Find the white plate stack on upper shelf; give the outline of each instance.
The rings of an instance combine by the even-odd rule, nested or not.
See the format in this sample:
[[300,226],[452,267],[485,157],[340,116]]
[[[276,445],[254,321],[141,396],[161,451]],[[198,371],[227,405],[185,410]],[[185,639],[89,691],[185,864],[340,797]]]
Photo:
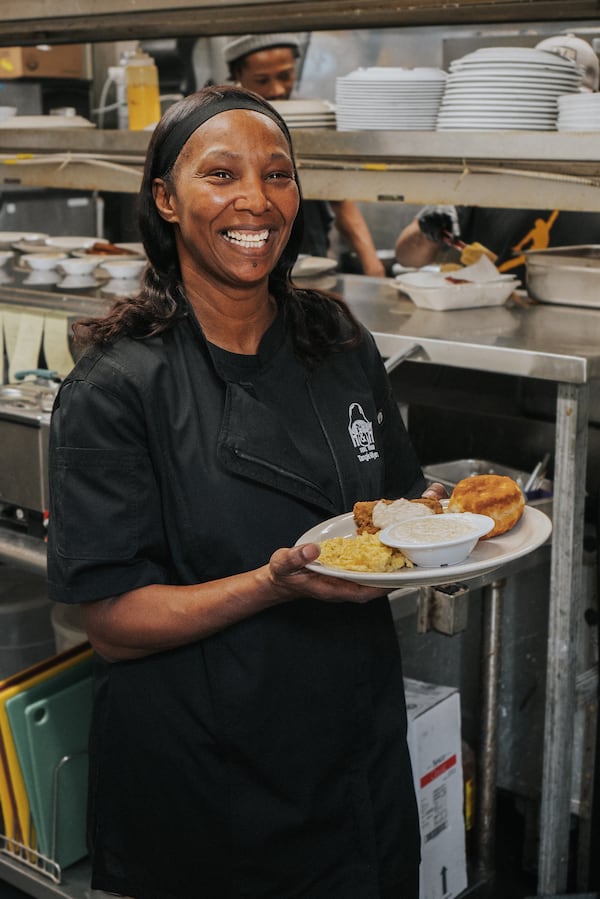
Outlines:
[[335,128],[336,124],[335,106],[327,100],[315,99],[309,100],[293,99],[282,101],[270,101],[272,106],[279,112],[289,128]]
[[435,68],[425,68],[372,67],[358,69],[345,76],[336,78],[336,110],[338,131],[365,130],[435,130],[437,115],[447,76],[443,70]]
[[522,47],[490,47],[477,50],[451,63],[437,122],[437,130],[532,130],[541,131],[556,130],[558,109],[557,101],[560,96],[578,92],[582,79],[582,73],[573,60],[548,51]]
[[557,131],[600,131],[600,93],[582,92],[580,93],[564,95],[558,98],[558,108]]

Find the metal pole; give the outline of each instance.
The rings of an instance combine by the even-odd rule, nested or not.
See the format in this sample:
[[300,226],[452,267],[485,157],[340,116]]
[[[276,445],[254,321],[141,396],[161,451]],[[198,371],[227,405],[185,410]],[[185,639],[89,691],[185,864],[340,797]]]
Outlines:
[[504,580],[496,580],[483,589],[482,650],[481,659],[482,707],[477,789],[477,862],[480,875],[486,880],[491,879],[494,870],[495,816],[496,805],[495,796],[496,785],[498,701],[501,657],[501,623]]
[[544,749],[540,821],[540,841],[538,865],[538,896],[564,893],[567,885],[568,865],[572,759],[572,739],[576,698],[576,642],[581,603],[584,507],[589,407],[589,385],[558,384],[555,454],[553,515],[554,528],[552,548],[547,669],[545,701]]

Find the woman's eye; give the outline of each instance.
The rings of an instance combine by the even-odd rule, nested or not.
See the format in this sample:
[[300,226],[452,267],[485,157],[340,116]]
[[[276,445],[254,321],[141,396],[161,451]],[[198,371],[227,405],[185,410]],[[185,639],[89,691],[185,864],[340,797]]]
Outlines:
[[269,174],[269,180],[289,180],[293,177],[290,172],[281,171],[277,171]]
[[230,173],[224,170],[217,170],[209,174],[213,177],[219,180],[225,180],[231,177]]

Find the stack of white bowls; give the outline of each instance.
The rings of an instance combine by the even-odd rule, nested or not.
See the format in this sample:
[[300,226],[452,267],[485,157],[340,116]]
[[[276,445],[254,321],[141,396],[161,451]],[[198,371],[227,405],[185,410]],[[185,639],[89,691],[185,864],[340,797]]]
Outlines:
[[338,131],[363,130],[435,130],[438,111],[446,80],[446,74],[442,69],[428,68],[371,67],[358,69],[345,76],[336,78],[336,107],[337,127]]
[[557,131],[600,131],[600,93],[581,92],[581,93],[564,95],[558,98],[558,108]]

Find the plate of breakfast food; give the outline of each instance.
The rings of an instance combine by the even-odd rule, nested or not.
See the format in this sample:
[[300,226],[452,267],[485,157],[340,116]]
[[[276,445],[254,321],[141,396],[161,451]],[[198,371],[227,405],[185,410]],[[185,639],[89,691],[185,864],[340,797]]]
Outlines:
[[363,585],[389,588],[434,585],[466,580],[487,574],[532,552],[548,540],[552,531],[552,521],[544,512],[527,504],[519,486],[511,477],[496,475],[474,475],[459,481],[448,500],[421,499],[375,500],[356,503],[352,511],[327,520],[310,529],[298,539],[297,544],[313,542],[321,546],[320,558],[307,566],[310,570]]

